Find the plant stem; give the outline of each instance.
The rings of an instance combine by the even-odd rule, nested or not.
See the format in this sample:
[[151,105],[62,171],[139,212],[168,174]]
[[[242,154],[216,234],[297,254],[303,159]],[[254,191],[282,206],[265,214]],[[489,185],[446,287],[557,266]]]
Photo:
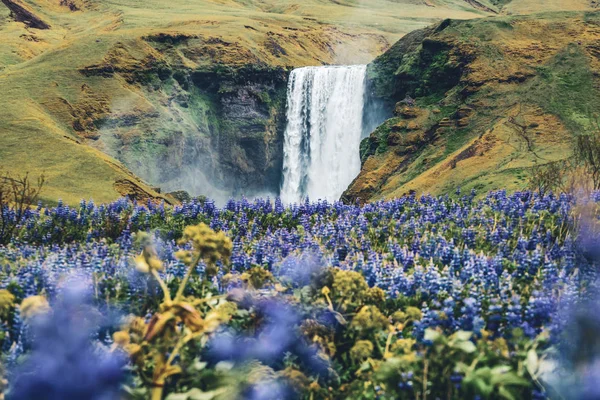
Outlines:
[[198,264],[199,263],[201,258],[201,254],[199,253],[195,260],[190,266],[186,272],[186,274],[183,279],[180,285],[176,295],[175,297],[175,301],[179,301],[182,296],[186,286],[194,269]]
[[179,353],[179,352],[183,346],[188,340],[189,342],[188,336],[184,336],[184,337],[180,339],[171,353],[166,363],[165,369],[171,366],[171,365],[175,358]]
[[427,398],[427,389],[428,381],[427,383],[428,369],[428,360],[426,357],[424,360],[424,368],[423,387],[423,400],[426,400]]
[[151,393],[151,400],[162,400],[163,394],[163,388],[162,386],[160,387],[153,387]]
[[156,270],[152,270],[152,274],[158,282],[163,292],[165,300],[166,301],[164,302],[171,303],[171,297],[170,292],[164,281],[162,279],[159,274]]
[[388,357],[389,351],[392,339],[396,332],[396,330],[395,329],[391,329],[386,342],[385,352],[383,356],[386,360]]

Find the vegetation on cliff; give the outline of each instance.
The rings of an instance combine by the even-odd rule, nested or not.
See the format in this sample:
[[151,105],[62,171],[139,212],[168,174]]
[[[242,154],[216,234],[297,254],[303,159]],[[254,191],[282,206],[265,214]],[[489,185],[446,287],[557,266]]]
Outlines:
[[507,16],[468,21],[447,20],[437,25],[408,35],[370,65],[369,74],[372,96],[384,104],[395,116],[376,130],[362,145],[363,170],[345,195],[346,199],[363,201],[400,196],[411,192],[440,194],[454,191],[456,187],[483,190],[494,188],[518,190],[528,187],[533,167],[571,159],[577,135],[588,134],[597,130],[596,118],[600,110],[597,69],[599,65],[597,46],[600,39],[600,14],[595,12],[573,13],[551,13],[532,16]]

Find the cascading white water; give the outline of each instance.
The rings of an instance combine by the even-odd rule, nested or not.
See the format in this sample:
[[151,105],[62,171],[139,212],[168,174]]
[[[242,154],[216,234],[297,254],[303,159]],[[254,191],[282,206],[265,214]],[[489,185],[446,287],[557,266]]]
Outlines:
[[291,74],[288,86],[287,105],[287,127],[285,132],[283,178],[281,197],[285,203],[299,202],[308,197],[315,200],[324,199],[331,201],[337,200],[360,171],[360,159],[359,152],[362,130],[366,65],[352,66],[324,67],[310,67],[295,69]]

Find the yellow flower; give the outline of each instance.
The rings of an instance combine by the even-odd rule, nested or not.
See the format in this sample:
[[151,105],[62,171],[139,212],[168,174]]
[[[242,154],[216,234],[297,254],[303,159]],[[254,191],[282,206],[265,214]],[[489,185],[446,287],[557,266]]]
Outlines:
[[385,293],[381,288],[377,287],[372,287],[374,288],[369,288],[366,293],[366,297],[365,299],[366,303],[375,305],[384,303],[386,298],[386,294]]
[[39,296],[32,296],[24,299],[20,306],[21,316],[25,319],[29,319],[35,316],[39,315],[44,314],[50,311],[50,307],[47,299],[43,296],[37,295]]
[[222,302],[216,309],[220,317],[223,321],[227,321],[231,319],[231,317],[235,314],[237,310],[237,306],[235,303],[229,302]]
[[203,223],[195,226],[189,226],[185,228],[183,236],[179,243],[183,244],[191,242],[195,251],[199,253],[202,259],[209,263],[213,263],[220,259],[227,262],[231,254],[233,245],[230,239],[222,231],[217,233],[207,225]]
[[136,268],[139,272],[148,274],[154,270],[158,271],[163,270],[164,266],[162,262],[155,254],[154,250],[151,248],[147,248],[142,251],[143,252],[134,259]]
[[359,330],[385,330],[389,327],[389,322],[388,318],[384,316],[378,308],[374,306],[363,306],[357,314],[352,321],[351,325],[354,329]]
[[139,272],[148,274],[154,271],[162,270],[164,266],[162,262],[158,257],[156,251],[152,245],[152,240],[150,235],[144,232],[138,232],[136,235],[136,244],[143,247],[141,254],[134,258],[135,267]]
[[305,390],[309,384],[309,379],[300,371],[291,367],[288,367],[280,373],[284,377],[288,380],[288,381],[296,390],[301,391]]
[[121,347],[124,347],[130,343],[130,337],[128,332],[124,331],[118,331],[113,334],[113,340],[115,344]]
[[406,313],[400,310],[398,310],[392,314],[392,320],[395,322],[400,323],[404,323],[408,317]]
[[150,261],[148,263],[151,269],[154,270],[161,270],[164,268],[163,264],[161,260],[155,257],[151,257],[148,261]]
[[0,315],[2,318],[6,318],[14,306],[14,302],[15,298],[14,295],[7,290],[3,288],[0,292]]
[[182,262],[187,265],[191,264],[193,260],[192,258],[192,254],[190,251],[184,250],[180,250],[175,253],[176,258],[180,260]]
[[246,283],[253,289],[260,289],[267,283],[273,282],[274,278],[271,272],[259,267],[255,267],[246,272],[241,275],[241,279]]
[[140,317],[135,317],[130,321],[129,326],[129,331],[134,334],[140,337],[144,337],[146,333],[147,327],[146,323],[144,319]]
[[134,259],[136,268],[139,272],[148,274],[151,271],[149,266],[143,254],[141,254]]
[[416,340],[408,338],[404,338],[398,340],[393,344],[391,348],[393,352],[396,352],[404,354],[411,353],[413,348],[416,343]]
[[355,271],[345,271],[337,269],[334,272],[334,281],[332,286],[333,300],[344,310],[353,305],[357,305],[363,301],[369,288],[362,274]]
[[140,345],[136,344],[129,344],[125,346],[124,349],[130,356],[135,358],[135,357],[142,349],[142,347]]
[[413,321],[420,321],[422,318],[422,313],[420,309],[416,307],[409,307],[406,309],[406,313],[409,319]]
[[409,364],[413,363],[417,361],[417,356],[416,352],[412,352],[408,354],[406,354],[400,357],[400,360],[402,360],[402,362]]
[[350,351],[350,356],[353,361],[357,363],[361,362],[365,360],[371,356],[374,349],[374,346],[372,342],[368,340],[358,340],[355,344]]

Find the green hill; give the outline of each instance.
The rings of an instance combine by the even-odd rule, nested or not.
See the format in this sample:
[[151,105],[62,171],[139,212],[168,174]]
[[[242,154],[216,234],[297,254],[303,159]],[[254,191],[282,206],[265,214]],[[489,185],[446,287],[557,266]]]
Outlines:
[[[526,16],[507,16],[467,21],[449,21],[408,35],[369,66],[371,89],[375,97],[395,110],[394,117],[388,120],[362,143],[361,155],[363,162],[362,172],[345,194],[345,199],[367,201],[401,196],[410,192],[438,194],[453,192],[458,187],[484,192],[501,188],[512,191],[526,188],[534,166],[567,159],[571,156],[575,135],[597,130],[596,118],[600,113],[600,12],[553,12]],[[407,95],[414,96],[416,103],[414,107],[399,102]]]

